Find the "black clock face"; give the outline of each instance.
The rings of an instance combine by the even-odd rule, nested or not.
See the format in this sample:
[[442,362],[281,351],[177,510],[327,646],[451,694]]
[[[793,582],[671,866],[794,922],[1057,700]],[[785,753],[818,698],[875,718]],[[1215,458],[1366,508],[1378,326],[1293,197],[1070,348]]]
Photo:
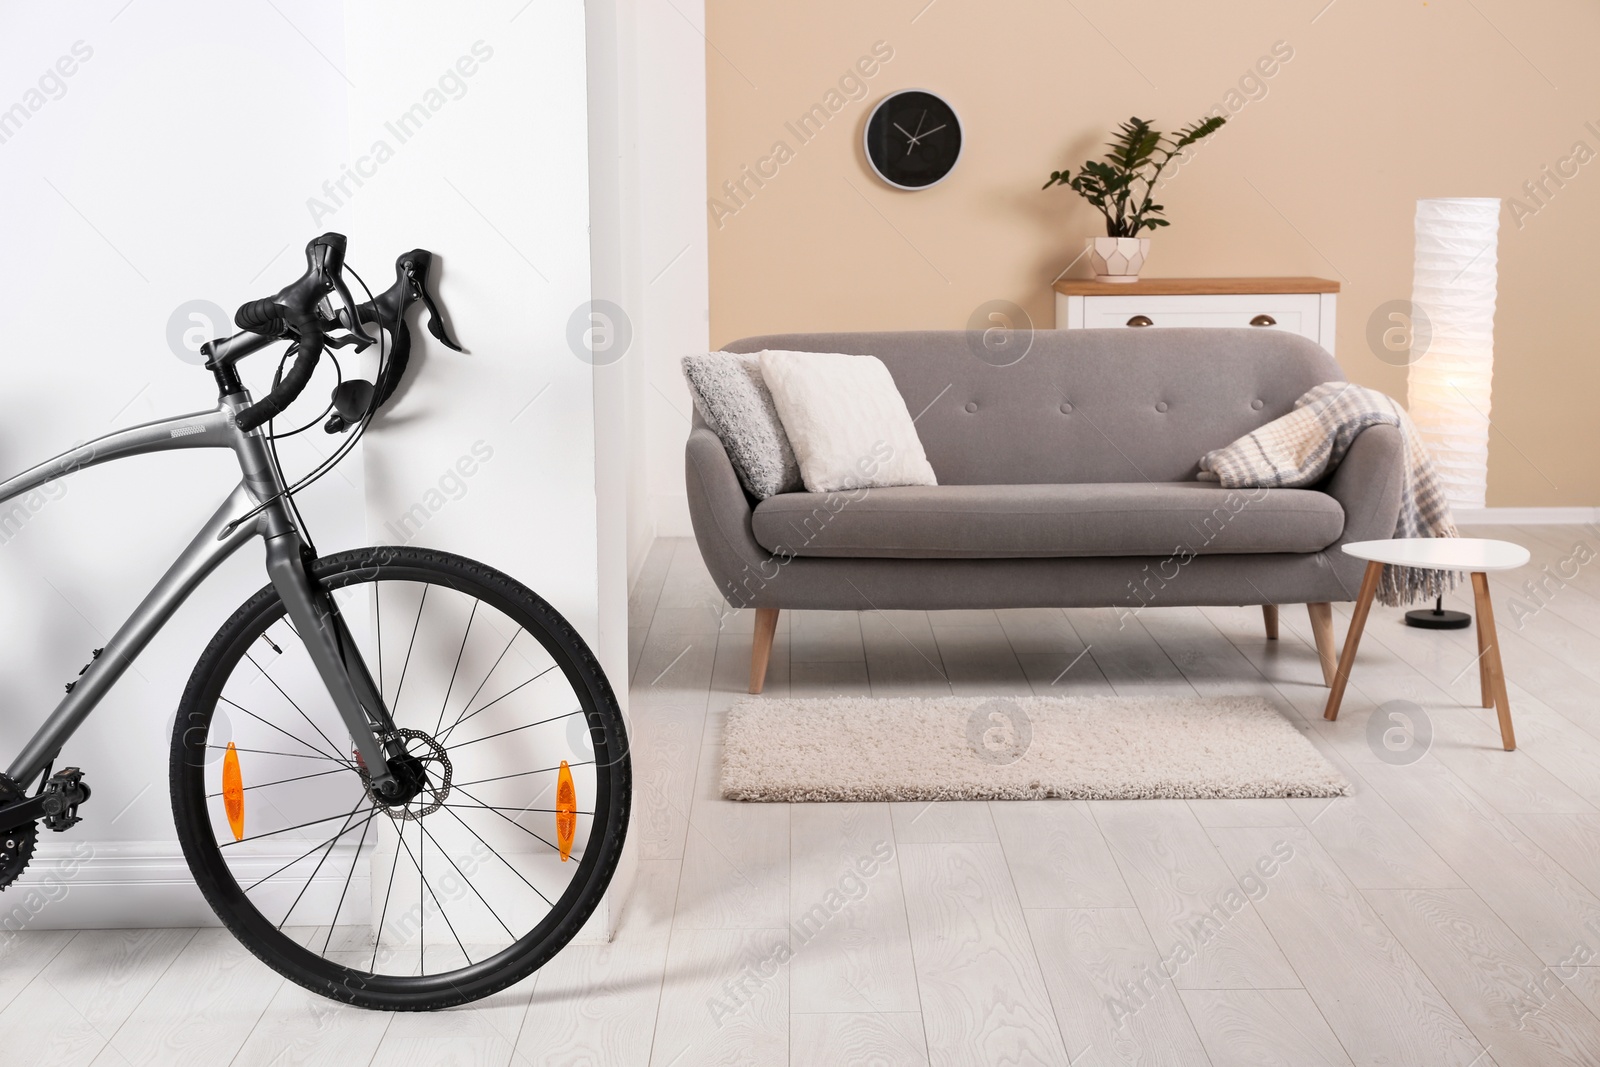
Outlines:
[[865,153],[880,178],[894,187],[911,190],[923,189],[939,182],[953,169],[961,153],[962,135],[958,118],[953,108],[939,97],[921,90],[905,90],[891,95],[880,102],[869,119],[865,134]]

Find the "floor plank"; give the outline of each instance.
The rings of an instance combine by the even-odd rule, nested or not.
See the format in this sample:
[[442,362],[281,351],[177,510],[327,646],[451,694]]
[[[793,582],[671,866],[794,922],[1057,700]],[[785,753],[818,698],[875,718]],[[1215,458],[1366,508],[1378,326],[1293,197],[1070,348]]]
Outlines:
[[1306,990],[1354,1063],[1361,1065],[1410,1063],[1462,1067],[1482,1063],[1482,1046],[1369,905],[1307,831],[1278,828],[1234,828],[1209,831],[1235,875],[1255,874],[1264,888],[1253,904],[1291,961]]
[[654,1067],[683,1067],[688,1064],[735,1067],[767,1067],[789,1062],[788,931],[781,927],[764,930],[673,930],[650,1062]]
[[929,1063],[921,1015],[916,1013],[872,1014],[868,1013],[831,1013],[827,1014],[795,1014],[792,1019],[792,1054],[790,1062],[794,1067],[837,1067],[844,1064],[858,1064],[876,1067],[913,1067]]
[[1174,959],[1174,983],[1180,988],[1289,988],[1301,985],[1298,978],[1200,825],[1184,801],[1175,800],[1090,801],[1091,810],[1164,959]]
[[931,1063],[941,1065],[1068,1062],[1028,931],[998,844],[900,844],[899,849],[909,923]]
[[793,806],[790,817],[791,856],[789,898],[789,924],[795,957],[791,963],[791,1010],[796,1013],[837,1014],[919,1012],[920,1006],[892,823],[887,804],[805,804]]
[[1352,1062],[1311,998],[1304,990],[1185,990],[1181,995],[1214,1067],[1339,1067]]
[[1185,1067],[1206,1062],[1206,1054],[1170,977],[1172,965],[1157,949],[1136,909],[1108,909],[1028,910],[1026,916],[1062,1034],[1074,1066],[1138,1064],[1142,1067]]
[[577,944],[568,947],[538,973],[517,1044],[517,1064],[556,1063],[581,1067],[645,1067],[650,1060],[679,879],[679,863],[668,861],[643,861],[614,940],[607,944]]
[[1132,895],[1085,801],[1046,800],[993,803],[988,806],[1023,908],[1110,908],[1135,906]]
[[209,1066],[233,1059],[284,981],[235,941],[231,933],[218,928],[197,931],[110,1040],[98,1062],[126,1062],[137,1067],[150,1064],[172,1067],[179,1065]]
[[1547,968],[1471,890],[1366,890],[1365,897],[1501,1067],[1534,1067],[1554,1063],[1600,1063],[1600,1020],[1572,997],[1537,995],[1537,984]]

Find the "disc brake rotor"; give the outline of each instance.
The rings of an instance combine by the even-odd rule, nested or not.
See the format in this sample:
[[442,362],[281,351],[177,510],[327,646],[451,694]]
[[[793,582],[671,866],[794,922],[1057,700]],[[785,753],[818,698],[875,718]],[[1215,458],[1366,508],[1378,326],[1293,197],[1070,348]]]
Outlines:
[[418,805],[414,810],[410,803],[397,807],[388,804],[373,790],[369,772],[364,764],[357,758],[357,770],[371,799],[394,819],[415,821],[432,814],[441,808],[450,791],[453,768],[443,746],[431,736],[421,731],[401,728],[394,733],[404,741],[407,749],[423,766],[426,776],[426,784],[414,799]]

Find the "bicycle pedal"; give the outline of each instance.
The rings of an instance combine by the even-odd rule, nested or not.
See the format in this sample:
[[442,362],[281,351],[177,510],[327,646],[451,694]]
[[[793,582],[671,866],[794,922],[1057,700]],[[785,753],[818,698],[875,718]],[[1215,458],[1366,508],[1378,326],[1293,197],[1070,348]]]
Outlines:
[[61,833],[82,821],[77,812],[79,805],[90,797],[91,791],[83,781],[83,773],[80,768],[70,767],[54,773],[46,780],[38,798],[43,812],[41,820],[47,829]]

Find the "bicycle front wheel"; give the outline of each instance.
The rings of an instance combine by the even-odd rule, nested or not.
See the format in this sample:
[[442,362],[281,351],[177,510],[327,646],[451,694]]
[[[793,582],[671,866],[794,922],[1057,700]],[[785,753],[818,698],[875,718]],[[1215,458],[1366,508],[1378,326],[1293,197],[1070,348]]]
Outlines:
[[374,1009],[429,1011],[489,996],[534,972],[570,941],[592,914],[615,870],[626,830],[631,784],[625,729],[614,694],[591,652],[558,612],[526,587],[482,564],[437,551],[377,547],[325,557],[311,565],[312,579],[330,593],[389,708],[400,736],[427,776],[422,792],[400,806],[386,805],[370,787],[365,766],[274,589],[265,587],[235,613],[206,648],[184,692],[171,744],[171,790],[177,830],[190,868],[212,908],[247,948],[285,977],[331,998]]

